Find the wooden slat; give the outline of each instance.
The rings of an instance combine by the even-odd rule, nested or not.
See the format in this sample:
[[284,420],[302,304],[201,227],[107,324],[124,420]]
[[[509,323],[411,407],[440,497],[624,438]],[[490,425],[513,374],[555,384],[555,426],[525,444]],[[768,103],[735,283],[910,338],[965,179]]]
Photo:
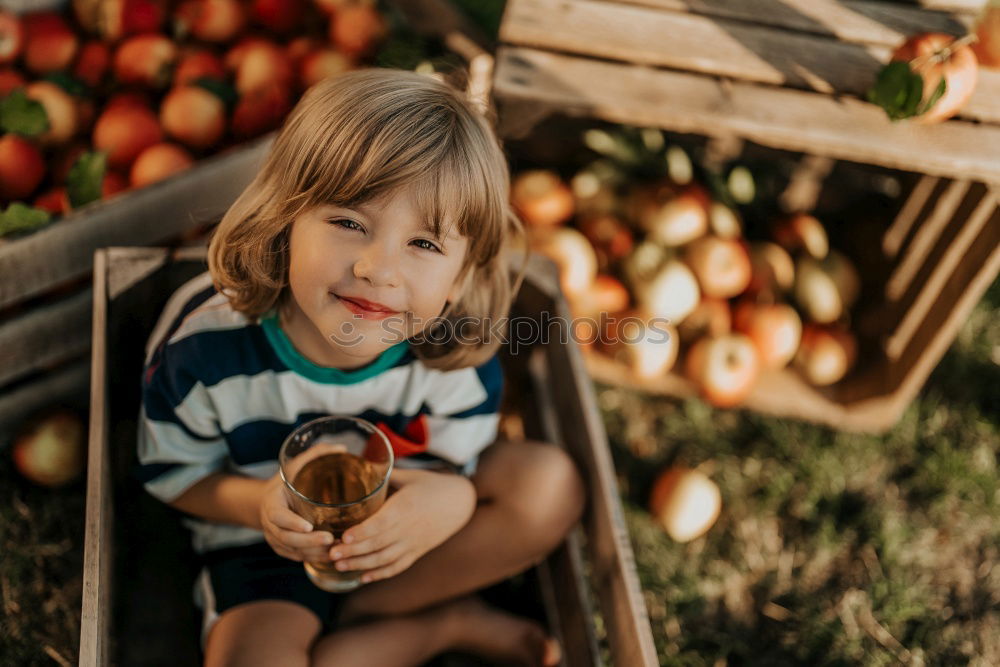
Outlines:
[[847,42],[872,44],[895,47],[911,35],[922,32],[941,32],[958,36],[966,33],[974,18],[973,14],[938,11],[896,3],[848,0],[742,0],[735,2],[728,0],[622,0],[627,4],[632,4],[735,20],[831,37]]
[[1000,214],[997,207],[997,200],[991,191],[984,189],[975,193],[978,203],[968,218],[963,220],[956,234],[944,241],[942,252],[936,254],[932,260],[925,263],[915,282],[919,286],[894,330],[888,337],[885,348],[887,356],[892,360],[899,359],[920,327],[926,320],[932,306],[941,293],[948,278],[952,276],[962,258],[985,225],[992,219],[993,226],[1000,226]]
[[84,355],[90,346],[91,289],[87,288],[68,298],[32,311],[0,325],[0,388],[16,379],[66,360]]
[[847,98],[837,100],[825,95],[735,82],[727,86],[711,77],[600,61],[518,47],[499,48],[494,91],[501,108],[507,100],[577,115],[593,116],[614,122],[663,127],[673,131],[715,135],[731,132],[767,146],[868,163],[950,177],[963,177],[989,182],[1000,182],[1000,128],[955,121],[931,127],[889,122],[882,111],[870,104]]
[[932,176],[923,176],[916,184],[883,236],[882,248],[885,255],[890,259],[896,256],[919,216],[926,206],[940,179]]
[[87,480],[87,499],[85,512],[84,561],[79,665],[86,667],[103,667],[108,664],[110,650],[109,621],[112,602],[110,577],[113,537],[110,527],[112,523],[111,486],[109,470],[106,389],[106,367],[105,333],[107,329],[107,303],[106,292],[107,253],[99,250],[95,255],[94,303],[92,327],[94,343],[92,349],[91,401]]
[[194,167],[168,180],[92,205],[26,237],[0,245],[0,308],[41,293],[55,285],[86,275],[92,268],[94,250],[98,248],[117,245],[148,245],[172,238],[183,232],[220,217],[253,177],[273,138],[270,134],[231,151],[207,158]]
[[[565,441],[580,458],[592,501],[586,520],[592,579],[597,589],[614,664],[620,665],[652,667],[658,663],[648,618],[641,592],[614,474],[614,466],[600,419],[593,388],[576,345],[551,344],[546,352],[547,368],[533,370],[541,375],[540,381],[553,390],[553,401]],[[531,265],[536,285],[544,290],[552,301],[554,317],[570,318],[568,307],[558,291],[558,283],[554,268],[547,261],[548,270],[542,273],[537,268],[540,260],[533,258]]]
[[0,447],[7,445],[14,429],[18,427],[27,416],[36,411],[58,403],[67,403],[77,408],[81,397],[86,395],[90,368],[88,359],[82,359],[68,364],[41,377],[37,380],[9,390],[0,395]]
[[[864,98],[882,66],[888,61],[892,50],[881,46],[868,46],[743,22],[653,8],[625,5],[606,0],[510,0],[506,10],[500,37],[505,43],[661,67],[826,93],[846,94]],[[1000,73],[982,69],[974,94],[960,114],[969,119],[1000,123]]]
[[[558,601],[558,622],[565,653],[564,660],[566,665],[591,665],[600,666],[600,656],[594,631],[592,615],[593,609],[585,582],[580,554],[561,547],[550,559],[553,566],[550,573],[556,589],[564,594]],[[537,402],[536,406],[545,440],[570,448],[571,441],[566,440],[554,401],[552,379],[547,374],[545,351],[537,347],[532,353],[529,369]],[[579,549],[580,540],[574,537],[566,542]]]
[[971,185],[968,181],[952,181],[935,202],[931,213],[915,232],[912,240],[906,247],[903,255],[895,267],[887,282],[885,291],[886,299],[890,302],[897,302],[910,286],[919,269],[923,266],[932,249],[938,243],[944,229],[953,218],[955,212],[963,200]]

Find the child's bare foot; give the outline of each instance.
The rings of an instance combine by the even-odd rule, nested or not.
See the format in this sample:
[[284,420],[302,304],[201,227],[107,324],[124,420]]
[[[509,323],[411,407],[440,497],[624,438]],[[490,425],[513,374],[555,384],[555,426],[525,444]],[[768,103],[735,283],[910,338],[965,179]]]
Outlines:
[[547,636],[543,628],[535,622],[492,607],[475,597],[467,597],[448,604],[441,610],[448,614],[456,641],[453,648],[475,654],[504,666],[533,667],[553,667],[559,664],[561,657],[561,650],[557,641]]

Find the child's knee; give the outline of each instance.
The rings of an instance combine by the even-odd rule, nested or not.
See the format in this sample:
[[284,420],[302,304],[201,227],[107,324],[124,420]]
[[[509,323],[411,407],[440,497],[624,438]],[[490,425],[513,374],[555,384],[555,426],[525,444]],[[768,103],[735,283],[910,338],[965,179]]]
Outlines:
[[579,472],[574,462],[563,449],[548,443],[533,444],[506,499],[521,516],[524,527],[555,545],[565,536],[582,515],[585,502],[584,486]]
[[205,651],[205,667],[244,667],[256,665],[267,666],[279,664],[283,666],[309,667],[311,649],[320,631],[320,620],[304,606],[284,601],[267,600],[240,605],[225,612],[216,622],[209,635]]

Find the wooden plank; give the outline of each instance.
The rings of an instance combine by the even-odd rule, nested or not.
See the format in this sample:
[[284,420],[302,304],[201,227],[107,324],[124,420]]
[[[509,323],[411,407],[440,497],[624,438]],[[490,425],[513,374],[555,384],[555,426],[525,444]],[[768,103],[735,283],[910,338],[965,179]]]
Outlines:
[[[658,664],[647,615],[639,584],[614,472],[614,468],[590,379],[587,375],[577,346],[572,344],[550,344],[547,350],[547,367],[532,369],[553,392],[553,400],[563,437],[581,463],[592,501],[586,520],[592,579],[597,589],[614,664],[651,667]],[[546,291],[556,317],[570,318],[568,307],[559,293],[557,277],[551,264],[533,257],[528,269],[533,271],[533,284]],[[539,263],[546,265],[547,270],[542,274]]]
[[963,220],[957,233],[952,237],[945,240],[942,251],[925,264],[915,281],[919,287],[902,316],[898,325],[888,337],[885,348],[887,356],[891,359],[899,359],[913,338],[919,327],[926,322],[930,309],[943,290],[947,279],[951,277],[970,246],[990,219],[993,218],[993,225],[1000,225],[1000,215],[998,215],[997,200],[992,192],[986,190],[976,193],[979,202],[969,217]]
[[0,387],[29,374],[85,354],[90,345],[91,289],[87,288],[63,300],[41,307],[0,325]]
[[904,204],[884,234],[882,243],[883,251],[888,258],[895,258],[914,225],[918,217],[927,204],[940,179],[932,176],[922,176],[909,195]]
[[110,579],[113,537],[110,528],[112,524],[111,483],[109,469],[108,436],[108,423],[109,407],[106,400],[106,379],[107,361],[105,345],[107,326],[107,252],[100,250],[95,253],[94,276],[94,300],[92,324],[92,352],[91,399],[85,520],[83,582],[79,665],[85,667],[103,667],[108,664],[110,649],[109,621],[112,604],[112,591]]
[[825,95],[737,82],[726,85],[712,77],[600,61],[518,47],[502,47],[499,51],[494,88],[498,104],[531,102],[572,115],[596,117],[614,122],[662,127],[675,131],[710,135],[734,133],[763,145],[954,178],[960,177],[1000,183],[1000,128],[955,121],[933,127],[890,122],[878,107],[850,98],[834,99]]
[[0,308],[41,293],[55,285],[86,275],[91,269],[95,250],[102,247],[120,245],[149,245],[174,237],[180,233],[220,217],[250,181],[273,140],[273,133],[232,150],[208,158],[173,178],[90,206],[26,237],[0,245]]
[[894,268],[886,284],[885,294],[887,301],[891,303],[899,301],[912,282],[920,268],[925,262],[933,247],[937,244],[947,224],[952,221],[955,212],[963,200],[971,185],[968,181],[957,180],[948,184],[945,190],[934,203],[933,210],[916,231],[911,242],[906,246],[903,256]]
[[[883,46],[854,44],[820,36],[720,18],[598,0],[511,0],[507,6],[500,37],[505,43],[692,72],[833,94],[845,94],[863,98],[883,65],[890,60],[891,49]],[[974,95],[960,112],[964,118],[1000,124],[1000,73],[982,69]]]
[[741,21],[830,37],[847,42],[871,44],[895,47],[911,35],[922,32],[941,32],[958,36],[965,34],[974,21],[974,15],[967,12],[936,11],[897,3],[849,0],[741,0],[737,2],[726,0],[621,0],[625,3]]
[[0,396],[0,448],[7,446],[15,428],[30,414],[51,405],[65,403],[75,407],[81,407],[86,404],[86,395],[90,370],[90,365],[88,359],[80,359],[47,374],[37,380],[9,390]]

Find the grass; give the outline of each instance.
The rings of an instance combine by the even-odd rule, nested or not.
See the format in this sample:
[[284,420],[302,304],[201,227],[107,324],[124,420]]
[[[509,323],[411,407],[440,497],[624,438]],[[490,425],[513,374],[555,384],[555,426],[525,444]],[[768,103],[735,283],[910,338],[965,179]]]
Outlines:
[[[637,561],[661,665],[774,664],[854,665],[1000,663],[1000,491],[996,486],[1000,430],[1000,282],[996,282],[978,306],[919,397],[892,431],[880,436],[849,434],[811,425],[735,411],[719,412],[698,401],[675,402],[614,388],[599,388],[599,400],[612,444]],[[720,486],[725,507],[719,521],[706,536],[686,545],[672,543],[643,509],[654,475],[665,464],[675,461],[702,467]]]

